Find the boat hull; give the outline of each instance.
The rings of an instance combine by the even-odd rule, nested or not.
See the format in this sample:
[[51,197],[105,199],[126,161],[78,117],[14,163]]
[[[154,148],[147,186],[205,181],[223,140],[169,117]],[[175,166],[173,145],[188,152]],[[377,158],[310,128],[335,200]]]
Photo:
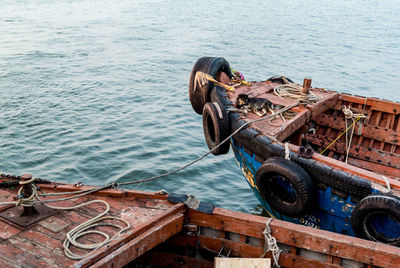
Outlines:
[[[310,79],[305,79],[302,87],[291,82],[286,77],[273,77],[265,81],[255,82],[237,81],[224,71],[230,66],[224,58],[214,58],[199,70],[196,63],[191,76],[195,75],[204,78],[200,84],[194,83],[190,84],[193,91],[202,93],[203,99],[191,98],[200,105],[204,105],[203,114],[203,128],[207,145],[214,155],[224,154],[218,148],[227,145],[223,141],[230,139],[232,148],[241,169],[251,189],[262,205],[272,217],[317,228],[400,246],[400,141],[400,104],[377,99],[350,95],[318,88],[311,88]],[[208,74],[214,77],[210,80],[204,77],[203,69],[220,70]],[[278,114],[265,116],[268,110]]]
[[[259,133],[250,126],[241,130],[231,138],[231,146],[242,172],[249,186],[263,207],[271,217],[320,229],[348,235],[355,236],[351,223],[351,217],[353,210],[359,201],[367,196],[375,194],[383,194],[382,188],[376,188],[371,181],[365,179],[313,159],[300,157],[295,153],[292,150],[289,155],[291,160],[302,168],[309,174],[316,186],[316,200],[314,206],[307,214],[300,217],[289,217],[273,209],[267,201],[262,198],[257,188],[255,179],[257,170],[268,159],[272,157],[277,157],[284,158],[285,154],[285,148],[281,143]],[[378,229],[381,226],[385,226],[383,230],[379,230],[387,237],[397,238],[400,237],[400,231],[396,222],[390,219],[383,219],[376,224]],[[227,109],[233,106],[224,90],[219,87],[215,87],[211,94],[211,100],[219,103]],[[231,133],[240,128],[245,122],[238,113],[229,113],[229,118],[231,125]]]
[[351,213],[356,204],[352,202],[350,196],[346,200],[332,193],[332,188],[328,186],[325,190],[318,188],[317,191],[318,209],[314,209],[308,214],[298,218],[293,218],[286,216],[271,208],[267,201],[262,198],[255,182],[256,173],[259,167],[263,164],[257,161],[256,162],[254,155],[249,154],[243,149],[245,148],[239,146],[232,140],[231,142],[233,151],[240,168],[249,186],[260,203],[270,216],[271,217],[286,221],[305,225],[311,227],[354,236],[354,234],[350,222]]

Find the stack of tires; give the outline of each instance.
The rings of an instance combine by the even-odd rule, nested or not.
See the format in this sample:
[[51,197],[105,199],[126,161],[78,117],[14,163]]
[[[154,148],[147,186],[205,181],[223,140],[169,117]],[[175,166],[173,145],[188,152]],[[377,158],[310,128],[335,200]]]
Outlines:
[[194,111],[203,116],[203,128],[206,142],[208,147],[214,155],[226,154],[229,150],[230,143],[229,140],[222,142],[230,136],[230,124],[228,114],[224,106],[217,102],[211,102],[211,94],[212,90],[217,90],[217,86],[209,81],[207,83],[201,84],[196,79],[196,72],[202,72],[212,76],[216,80],[221,72],[223,72],[231,78],[232,76],[229,64],[224,58],[214,57],[202,57],[196,61],[191,73],[189,81],[189,98]]

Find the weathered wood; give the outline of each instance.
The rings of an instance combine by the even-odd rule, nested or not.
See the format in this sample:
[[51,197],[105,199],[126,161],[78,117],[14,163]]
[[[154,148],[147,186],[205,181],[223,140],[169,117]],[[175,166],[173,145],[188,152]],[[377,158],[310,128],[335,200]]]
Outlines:
[[[391,144],[400,145],[400,133],[396,131],[389,129],[385,129],[377,126],[363,125],[362,128],[361,135],[365,138],[370,138],[376,140],[383,141]],[[322,114],[315,119],[316,123],[320,125],[326,126],[332,128],[342,131],[346,130],[346,125],[345,120],[341,120],[331,115]],[[354,133],[358,133],[359,129],[358,123],[355,126]]]
[[[350,147],[349,156],[362,160],[376,163],[378,168],[376,171],[381,172],[383,167],[382,166],[394,167],[400,173],[400,155],[382,151],[382,144],[379,150],[372,148],[368,148],[352,143],[354,144]],[[307,134],[303,138],[312,144],[320,146],[325,149],[335,139],[325,135],[313,135]],[[345,154],[346,146],[344,141],[338,140],[328,149],[334,151],[338,153]],[[355,140],[356,136],[352,138]]]
[[[283,221],[273,220],[271,223],[272,234],[277,240],[280,243],[305,249],[312,249],[313,251],[331,255],[337,257],[349,259],[364,263],[387,267],[400,266],[400,248],[399,248],[361,239],[312,228]],[[253,215],[248,215],[238,212],[234,212],[218,208],[216,208],[213,215],[208,215],[195,211],[189,210],[188,215],[192,224],[228,231],[263,239],[262,231],[265,229],[266,218]]]
[[126,265],[140,256],[179,232],[182,230],[184,215],[180,213],[171,215],[171,216],[161,221],[157,224],[148,230],[140,234],[125,244],[106,256],[95,263],[91,264],[91,267],[122,267]]
[[[218,252],[223,247],[230,250],[231,254],[241,257],[248,258],[255,258],[260,257],[264,250],[260,247],[255,247],[248,245],[235,242],[224,239],[220,239],[209,237],[200,237],[200,248],[203,247],[213,251]],[[337,268],[341,266],[333,264],[328,263],[325,261],[316,260],[300,256],[295,254],[289,253],[281,253],[279,260],[279,264],[283,267],[301,267],[332,268]],[[272,258],[271,252],[268,252],[265,257],[268,258]]]
[[149,265],[157,267],[169,267],[190,268],[214,268],[214,262],[208,261],[201,258],[190,257],[182,255],[174,254],[155,250],[147,253],[138,259],[135,263],[140,264]]
[[[367,106],[369,106],[374,110],[394,114],[400,114],[400,104],[395,102],[368,97],[366,102]],[[351,103],[365,104],[365,97],[355,96],[347,94],[342,93],[340,98],[344,101],[353,102]]]
[[270,259],[260,258],[215,258],[215,267],[218,268],[240,268],[244,267],[253,268],[270,268],[271,266],[271,261]]

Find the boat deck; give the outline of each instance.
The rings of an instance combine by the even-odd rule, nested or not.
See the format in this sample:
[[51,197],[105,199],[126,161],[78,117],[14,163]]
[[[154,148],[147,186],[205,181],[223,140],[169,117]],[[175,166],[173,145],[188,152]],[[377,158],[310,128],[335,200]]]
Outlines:
[[[304,125],[307,122],[326,110],[333,107],[337,103],[339,95],[337,92],[329,91],[319,88],[311,89],[313,93],[321,97],[322,99],[316,103],[292,108],[291,111],[296,113],[296,115],[285,123],[278,115],[271,123],[268,120],[256,122],[251,125],[259,132],[275,138],[279,141],[283,141]],[[228,92],[229,98],[234,105],[236,105],[236,98],[242,93],[247,94],[251,97],[264,98],[281,107],[284,106],[294,105],[297,101],[290,99],[281,97],[274,94],[273,90],[275,86],[280,85],[277,83],[273,83],[269,81],[265,81],[261,82],[253,82],[251,86],[243,85],[236,88],[235,92]],[[255,113],[250,112],[246,115],[242,115],[241,118],[247,121],[254,120],[260,118]]]
[[[342,169],[351,170],[365,178],[385,184],[384,180],[372,174],[376,173],[389,177],[390,182],[395,188],[400,189],[400,133],[400,104],[390,101],[363,97],[329,91],[319,88],[310,88],[310,91],[323,99],[312,104],[304,105],[292,108],[291,111],[296,113],[295,116],[285,122],[279,117],[270,122],[266,120],[253,123],[252,127],[260,133],[276,139],[279,143],[289,141],[291,151],[299,152],[299,146],[305,145],[311,145],[314,151],[320,154],[314,154],[313,158],[322,162],[328,162],[332,165],[338,166]],[[251,86],[242,85],[236,88],[234,93],[228,92],[229,99],[235,106],[237,96],[243,92],[251,97],[266,98],[279,108],[295,104],[295,100],[274,95],[273,88],[281,84],[268,81],[253,82]],[[342,134],[353,121],[349,120],[347,127],[345,116],[342,111],[343,107],[349,107],[353,113],[366,115],[355,124],[353,133]],[[346,135],[351,136],[351,145],[348,156],[346,167],[342,167],[346,159]],[[248,121],[261,118],[250,111],[247,115],[241,114],[240,119]]]
[[[109,215],[119,217],[131,223],[131,228],[106,245],[78,261],[66,257],[64,253],[63,244],[67,232],[78,225],[97,215],[105,210],[105,206],[94,203],[87,206],[71,210],[56,210],[43,208],[43,206],[35,205],[36,208],[44,218],[31,223],[27,221],[28,216],[18,217],[22,211],[22,207],[15,207],[8,205],[0,207],[0,253],[0,267],[68,267],[72,265],[80,267],[99,267],[112,264],[116,267],[120,267],[182,230],[184,204],[172,204],[166,200],[166,196],[141,192],[135,192],[116,189],[111,189],[75,199],[49,204],[63,207],[72,206],[97,199],[106,201],[111,207]],[[76,191],[88,188],[84,186],[79,188],[70,185],[54,184],[41,184],[41,190],[47,193]],[[19,187],[12,189],[0,189],[0,202],[13,201]],[[97,243],[103,240],[102,235],[90,234],[77,240],[81,243]],[[109,226],[100,226],[95,228],[111,236],[119,230]],[[71,251],[84,256],[88,251],[71,246]],[[120,222],[114,222],[121,226],[125,225]],[[51,199],[55,197],[48,197],[41,200]],[[118,248],[119,254],[114,252]],[[62,195],[56,198],[66,197]]]

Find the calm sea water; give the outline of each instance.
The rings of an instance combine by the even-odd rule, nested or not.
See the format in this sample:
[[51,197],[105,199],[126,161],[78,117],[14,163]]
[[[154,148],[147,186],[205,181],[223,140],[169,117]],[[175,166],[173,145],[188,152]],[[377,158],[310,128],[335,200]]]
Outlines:
[[[0,172],[14,174],[31,173],[36,177],[69,183],[80,182],[99,185],[111,182],[147,178],[177,168],[206,152],[201,117],[192,111],[188,98],[188,79],[194,62],[201,56],[223,56],[249,80],[262,80],[274,75],[285,75],[300,83],[304,77],[313,77],[313,85],[361,95],[369,95],[400,101],[400,4],[399,0],[309,1],[194,1],[170,0],[160,1],[144,0],[96,1],[92,0],[22,1],[3,1],[1,5],[0,26]],[[160,180],[129,187],[142,190],[164,190],[171,192],[195,194],[199,199],[227,208],[250,212],[258,212],[257,202],[241,175],[231,151],[228,155],[218,157],[210,156],[190,168]]]

